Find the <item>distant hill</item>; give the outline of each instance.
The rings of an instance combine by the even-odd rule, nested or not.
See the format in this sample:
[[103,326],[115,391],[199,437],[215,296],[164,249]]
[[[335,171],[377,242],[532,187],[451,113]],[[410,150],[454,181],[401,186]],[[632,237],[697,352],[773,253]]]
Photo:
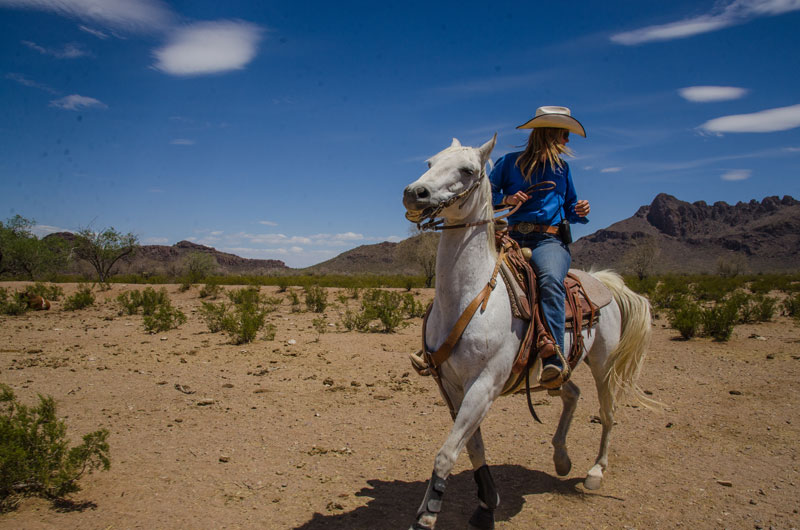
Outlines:
[[[711,273],[716,271],[720,260],[739,263],[747,273],[800,271],[800,202],[786,195],[781,199],[775,196],[732,205],[720,201],[710,205],[702,201],[689,203],[663,193],[655,197],[651,204],[640,207],[633,216],[579,239],[571,245],[574,268],[612,268],[621,272],[630,272],[630,254],[645,245],[654,246],[659,253],[652,272]],[[180,275],[187,255],[193,252],[209,253],[219,264],[218,274],[273,275],[306,273],[321,274],[424,274],[415,257],[424,248],[435,248],[439,235],[425,232],[398,243],[390,242],[359,246],[322,263],[302,269],[292,269],[279,260],[248,259],[187,241],[181,241],[172,246],[145,245],[131,258],[120,265],[117,272],[125,272]],[[47,236],[72,240],[75,235],[64,232]],[[72,266],[86,268],[85,263]]]
[[[181,274],[186,257],[190,254],[196,252],[209,254],[216,260],[218,267],[216,273],[221,274],[263,275],[286,273],[292,271],[283,261],[278,260],[250,259],[219,251],[211,247],[197,244],[183,240],[171,246],[157,245],[142,245],[133,256],[125,258],[114,268],[117,273],[138,273],[161,274],[176,276]],[[59,232],[45,236],[49,238],[60,238],[70,242],[75,238],[74,234],[67,232]],[[78,270],[72,272],[87,272],[87,264],[78,262],[73,264]]]
[[571,247],[574,266],[587,268],[591,266],[626,270],[626,258],[638,245],[655,243],[659,252],[654,268],[656,272],[682,272],[691,273],[716,272],[719,260],[742,262],[745,270],[753,273],[796,271],[800,269],[800,202],[789,196],[780,199],[776,196],[768,197],[760,201],[740,202],[735,205],[719,202],[709,205],[703,201],[689,203],[663,193],[656,196],[651,205],[643,206],[631,217],[579,239]]

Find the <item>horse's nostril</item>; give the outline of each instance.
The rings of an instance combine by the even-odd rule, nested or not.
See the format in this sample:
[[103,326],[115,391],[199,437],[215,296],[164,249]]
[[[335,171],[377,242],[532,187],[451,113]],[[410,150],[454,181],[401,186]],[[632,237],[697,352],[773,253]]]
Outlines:
[[417,198],[418,199],[424,199],[429,197],[430,193],[427,188],[420,186],[421,187],[417,187],[414,191]]

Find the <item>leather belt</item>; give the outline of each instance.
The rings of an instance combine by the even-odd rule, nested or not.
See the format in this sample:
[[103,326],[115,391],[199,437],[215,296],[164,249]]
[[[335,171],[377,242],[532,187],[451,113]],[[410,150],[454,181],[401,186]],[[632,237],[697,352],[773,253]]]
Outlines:
[[509,229],[523,234],[527,234],[532,232],[552,234],[558,234],[559,230],[558,226],[544,225],[524,222],[509,226]]

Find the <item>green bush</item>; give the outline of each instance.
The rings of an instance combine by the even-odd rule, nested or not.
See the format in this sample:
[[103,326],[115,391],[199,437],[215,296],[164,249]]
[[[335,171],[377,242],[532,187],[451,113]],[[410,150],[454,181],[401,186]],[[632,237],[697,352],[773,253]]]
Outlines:
[[723,303],[718,303],[709,308],[703,309],[702,313],[703,333],[719,341],[727,341],[731,335],[738,316],[738,309],[734,303],[730,301]]
[[56,417],[56,407],[53,398],[40,396],[38,407],[28,407],[17,402],[13,392],[7,385],[0,384],[0,490],[0,510],[5,511],[14,507],[20,496],[29,495],[57,498],[79,490],[78,481],[85,472],[92,472],[99,469],[106,470],[110,469],[108,431],[103,429],[84,435],[82,444],[69,448],[69,441],[66,437],[66,424]]
[[199,293],[199,298],[209,298],[215,300],[220,296],[222,290],[219,284],[210,282],[204,285],[201,289]]
[[228,308],[224,302],[218,303],[218,304],[210,302],[201,302],[200,314],[202,319],[203,319],[212,333],[216,333],[224,330],[224,322],[227,311]]
[[412,293],[407,293],[403,295],[403,303],[402,312],[409,318],[420,318],[424,317],[427,308],[423,303],[416,300]]
[[157,309],[151,314],[144,315],[143,320],[145,330],[151,333],[164,332],[178,327],[186,322],[186,317],[184,313],[170,304],[169,300],[166,303],[159,305]]
[[396,292],[375,289],[371,289],[365,293],[362,299],[362,308],[366,315],[371,320],[378,319],[383,327],[381,330],[387,333],[395,331],[398,326],[403,322],[402,296]]
[[370,318],[362,311],[358,312],[347,309],[342,318],[342,325],[349,331],[360,331],[364,332],[369,330]]
[[179,285],[178,291],[182,293],[190,290],[192,286],[192,283],[187,282],[189,281],[185,281]]
[[775,298],[767,296],[755,296],[756,321],[761,322],[766,322],[772,320],[776,311],[777,301]]
[[28,309],[28,304],[26,300],[24,300],[19,292],[11,293],[4,288],[0,288],[0,314],[12,316],[17,316],[25,313]]
[[786,297],[782,304],[783,309],[783,313],[787,316],[792,317],[800,317],[800,294],[795,294]]
[[702,276],[693,278],[693,289],[696,299],[700,301],[721,301],[727,296],[734,292],[744,281],[742,278],[713,276]]
[[671,309],[677,306],[690,292],[690,284],[685,277],[673,276],[664,276],[653,293],[652,302],[655,307],[661,309]]
[[25,292],[31,294],[40,296],[50,301],[56,301],[64,296],[64,291],[60,286],[52,284],[46,285],[41,282],[37,282],[33,285],[30,285],[25,288]]
[[679,332],[684,339],[689,339],[697,335],[701,325],[702,309],[696,302],[690,301],[685,301],[673,310],[670,319],[670,325]]
[[269,341],[274,339],[275,331],[274,325],[266,324],[266,315],[274,310],[274,306],[266,305],[259,293],[257,288],[245,288],[228,292],[229,298],[233,303],[231,307],[223,303],[202,302],[201,315],[211,332],[225,331],[236,345],[253,341],[261,329],[266,328],[266,337]]
[[66,298],[64,306],[65,310],[71,311],[85,308],[94,304],[95,300],[95,297],[92,292],[91,287],[85,285],[80,287],[76,293]]
[[158,292],[151,287],[148,287],[143,290],[126,291],[117,296],[117,300],[122,306],[125,313],[130,315],[137,314],[140,307],[144,316],[152,315],[162,306],[167,305],[171,305],[168,294],[165,288],[161,288]]
[[324,288],[323,288],[318,285],[311,285],[304,288],[305,294],[305,303],[308,310],[317,313],[322,313],[326,308],[328,304],[327,299],[327,293]]

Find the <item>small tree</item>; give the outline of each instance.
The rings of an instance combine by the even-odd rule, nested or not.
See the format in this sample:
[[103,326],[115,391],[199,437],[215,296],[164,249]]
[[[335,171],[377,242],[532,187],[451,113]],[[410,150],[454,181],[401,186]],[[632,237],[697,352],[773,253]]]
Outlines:
[[36,281],[46,274],[54,272],[63,267],[67,261],[68,253],[63,241],[54,238],[40,239],[30,231],[36,223],[17,214],[4,223],[0,222],[0,273],[7,272],[24,276],[31,281]]
[[415,264],[419,266],[426,278],[425,283],[426,287],[431,287],[435,276],[436,268],[436,261],[439,238],[436,234],[423,232],[412,226],[411,233],[412,237],[402,243],[398,248],[398,256],[401,260]]
[[94,268],[101,283],[105,283],[110,275],[113,267],[121,258],[133,254],[138,246],[138,237],[131,233],[123,234],[110,227],[100,232],[96,232],[88,228],[81,229],[76,235],[74,252],[78,258],[88,261]]
[[653,236],[648,236],[625,254],[623,258],[625,265],[641,280],[652,274],[655,263],[660,251],[657,240]]
[[198,283],[205,279],[216,270],[218,264],[216,260],[211,254],[196,251],[188,254],[184,261],[184,273],[187,283],[192,284]]

